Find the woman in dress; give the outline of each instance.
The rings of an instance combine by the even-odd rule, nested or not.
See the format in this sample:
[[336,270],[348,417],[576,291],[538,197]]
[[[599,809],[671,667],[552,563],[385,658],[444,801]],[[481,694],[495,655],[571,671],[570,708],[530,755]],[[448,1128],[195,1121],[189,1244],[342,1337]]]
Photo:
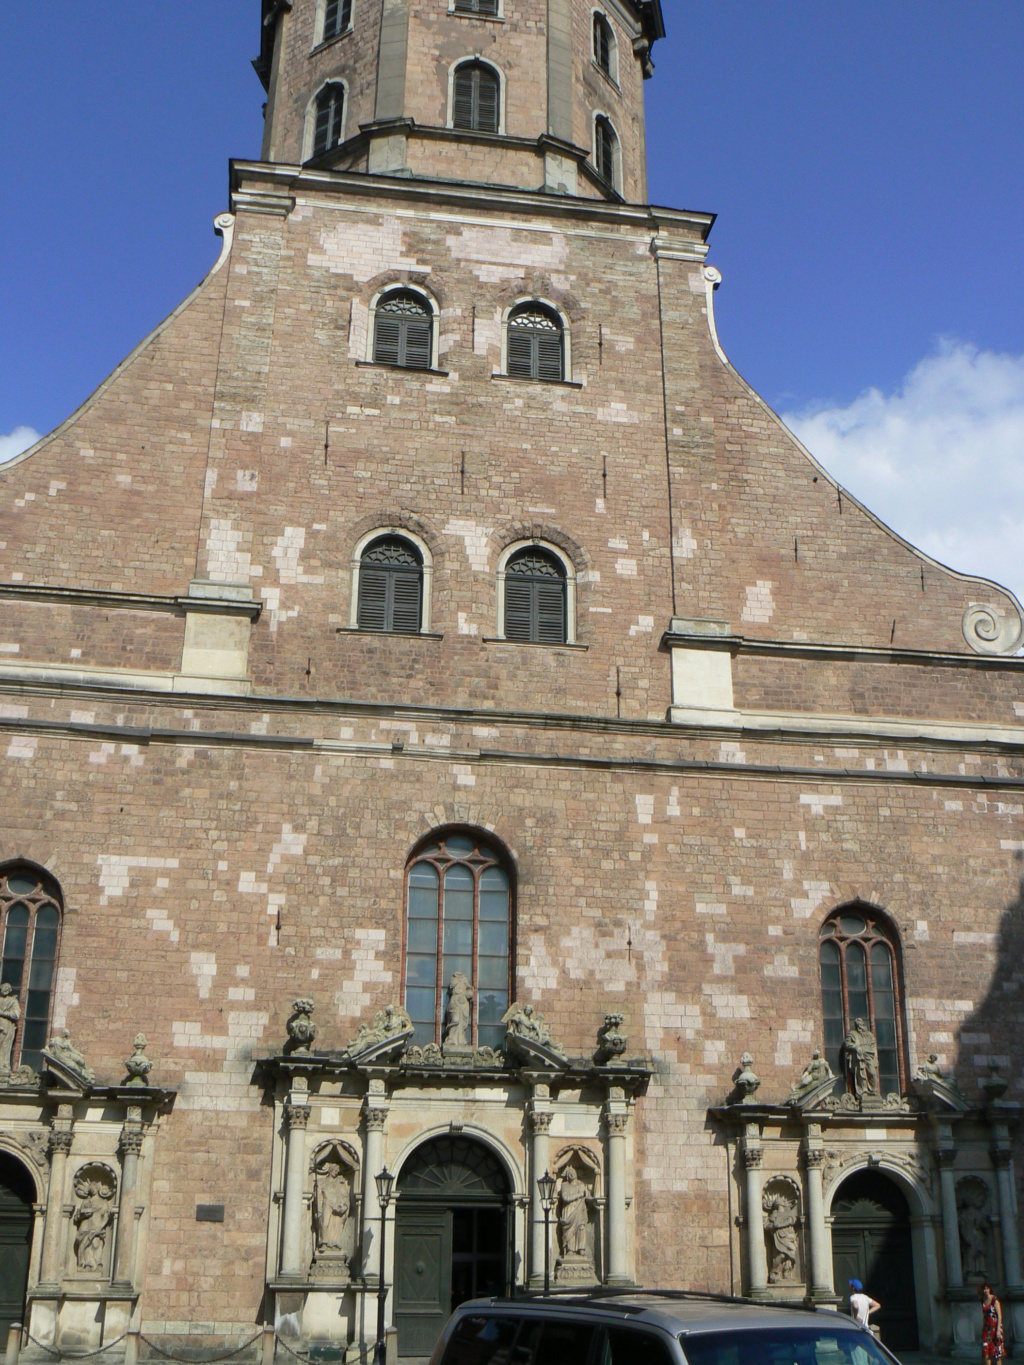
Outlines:
[[988,1365],[988,1362],[1002,1360],[1005,1356],[1005,1350],[1001,1306],[988,1283],[984,1283],[979,1288],[982,1310],[982,1365]]

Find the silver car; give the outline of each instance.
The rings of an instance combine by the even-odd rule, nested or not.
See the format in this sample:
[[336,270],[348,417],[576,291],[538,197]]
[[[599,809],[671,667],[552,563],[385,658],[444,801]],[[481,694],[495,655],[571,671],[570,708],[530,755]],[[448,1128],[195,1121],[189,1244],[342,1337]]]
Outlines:
[[479,1300],[462,1304],[448,1323],[431,1357],[431,1365],[894,1365],[895,1358],[865,1329],[849,1318],[834,1311],[756,1305],[723,1297],[629,1291],[613,1295],[604,1294]]

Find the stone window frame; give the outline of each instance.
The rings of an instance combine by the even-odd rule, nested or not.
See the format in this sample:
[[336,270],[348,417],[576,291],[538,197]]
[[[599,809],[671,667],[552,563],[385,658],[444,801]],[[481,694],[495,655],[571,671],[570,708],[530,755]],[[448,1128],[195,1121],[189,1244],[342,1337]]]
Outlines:
[[347,129],[350,107],[350,94],[348,81],[343,76],[331,76],[324,79],[315,90],[308,101],[304,118],[301,162],[305,163],[313,157],[317,115],[317,104],[322,93],[330,86],[341,86],[343,93],[342,132],[340,140],[327,150],[334,150],[343,145],[347,137]]
[[[592,164],[599,179],[617,193],[621,194],[623,181],[622,160],[622,140],[612,116],[605,110],[593,110],[592,121]],[[612,175],[610,179],[602,175],[598,158],[598,128],[603,122],[612,134]]]
[[[462,837],[473,841],[475,849],[486,850],[490,866],[499,868],[506,878],[508,891],[507,949],[508,974],[507,998],[510,1005],[513,999],[517,955],[517,872],[514,858],[504,842],[492,831],[468,824],[453,823],[438,826],[416,841],[406,860],[403,879],[402,941],[400,975],[402,1002],[406,1007],[408,985],[406,979],[410,920],[409,907],[410,874],[416,865],[425,861],[435,865],[428,852],[433,846],[443,845],[449,838]],[[441,964],[443,959],[444,891],[445,872],[453,865],[468,865],[474,854],[468,851],[462,858],[450,855],[445,861],[444,871],[438,870],[437,971],[435,982],[435,1042],[440,1043],[444,1033],[444,1016],[448,982],[441,980]],[[474,1046],[479,1046],[478,954],[478,938],[480,919],[480,872],[474,872],[472,1011],[471,1038]]]
[[[620,89],[619,64],[619,44],[617,35],[609,14],[603,7],[596,6],[591,9],[591,36],[593,64],[603,77],[609,80],[616,89]],[[596,47],[597,25],[599,20],[603,21],[609,37],[609,66],[607,69],[599,62]]]
[[[38,912],[52,905],[57,911],[56,939],[52,961],[52,974],[49,986],[44,1034],[41,1047],[29,1049],[34,1054],[39,1054],[49,1041],[57,986],[62,936],[66,908],[62,889],[57,879],[43,867],[25,859],[11,859],[0,864],[0,965],[6,963],[8,912],[15,904],[26,903],[30,913],[21,983],[15,992],[20,1010],[11,1056],[12,1070],[22,1063],[29,985],[35,952]],[[16,892],[8,889],[9,878],[19,875],[35,881],[39,889],[35,892]]]
[[353,32],[355,25],[355,13],[358,0],[350,0],[349,22],[345,27],[329,37],[325,38],[324,33],[326,21],[326,11],[329,0],[316,0],[316,9],[314,19],[314,38],[311,50],[326,46],[344,37]]
[[[824,1024],[824,987],[821,974],[821,948],[828,941],[846,943],[858,941],[859,935],[828,932],[828,926],[839,922],[843,915],[855,915],[867,921],[871,933],[865,937],[864,944],[883,942],[889,950],[892,970],[893,1005],[896,1039],[897,1086],[900,1093],[904,1093],[908,1083],[907,1041],[909,1034],[906,1020],[902,941],[897,927],[891,916],[881,907],[873,903],[855,899],[834,907],[820,922],[817,943],[819,999]],[[845,951],[840,947],[840,965],[844,1037],[852,1026],[853,1018],[849,1003]],[[870,1016],[867,1021],[872,1031],[876,1032],[871,975],[870,950],[866,955]]]
[[[478,51],[463,55],[450,64],[448,74],[448,82],[446,120],[446,128],[471,137],[480,136],[492,137],[506,135],[506,99],[507,81],[503,69],[491,58]],[[489,69],[497,76],[499,93],[498,126],[496,132],[466,129],[456,129],[454,123],[455,78],[458,70],[467,65],[478,65]],[[459,16],[463,17],[478,18],[480,16]]]
[[[532,537],[517,540],[504,547],[497,559],[496,570],[497,606],[496,625],[496,638],[505,642],[504,601],[507,564],[513,556],[524,549],[537,548],[556,557],[563,566],[565,573],[566,605],[566,640],[558,644],[540,644],[545,648],[556,648],[577,644],[577,576],[575,564],[565,551],[551,541]],[[540,643],[510,640],[511,644]]]
[[[382,287],[371,297],[364,361],[369,364],[384,364],[375,360],[376,313],[379,307],[391,295],[398,293],[410,293],[419,296],[429,308],[431,315],[431,352],[429,365],[424,369],[409,367],[408,373],[423,374],[438,370],[440,311],[439,304],[429,290],[415,283],[403,281],[393,281]],[[405,369],[405,367],[389,367],[396,369]]]
[[500,376],[508,379],[508,332],[510,317],[516,312],[531,305],[535,305],[552,313],[560,320],[562,331],[563,363],[563,379],[559,381],[535,379],[527,382],[544,383],[571,383],[573,379],[572,360],[572,334],[570,322],[567,314],[556,302],[546,297],[534,294],[522,296],[512,301],[504,310],[501,317],[501,335]]
[[360,630],[358,623],[359,582],[363,552],[374,542],[387,536],[406,540],[419,552],[422,565],[422,593],[420,635],[430,633],[432,615],[433,557],[427,543],[418,535],[407,528],[396,524],[384,524],[362,535],[353,547],[350,566],[351,584],[349,626],[350,630]]

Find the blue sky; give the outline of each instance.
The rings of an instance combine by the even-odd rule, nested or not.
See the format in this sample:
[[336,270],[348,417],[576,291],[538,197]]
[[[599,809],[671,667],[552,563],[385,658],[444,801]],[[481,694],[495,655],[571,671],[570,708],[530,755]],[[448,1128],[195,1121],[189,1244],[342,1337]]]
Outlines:
[[[1024,109],[1020,75],[1024,6],[1003,0],[821,3],[756,0],[664,0],[670,39],[656,48],[657,75],[648,88],[650,190],[653,201],[718,212],[710,259],[725,275],[716,303],[720,337],[732,361],[848,487],[925,549],[960,568],[991,574],[1024,593]],[[210,220],[226,206],[227,157],[258,155],[263,93],[249,63],[258,46],[258,0],[103,1],[37,0],[5,7],[0,69],[0,116],[5,131],[6,199],[0,238],[0,460],[25,443],[15,430],[46,431],[64,418],[205,272],[217,254]]]

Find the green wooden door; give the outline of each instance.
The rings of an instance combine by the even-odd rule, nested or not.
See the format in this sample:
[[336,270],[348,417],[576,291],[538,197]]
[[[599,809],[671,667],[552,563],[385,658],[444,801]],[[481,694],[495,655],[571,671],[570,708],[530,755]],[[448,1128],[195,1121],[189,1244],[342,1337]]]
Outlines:
[[398,1333],[399,1349],[402,1355],[425,1356],[430,1354],[451,1313],[452,1233],[452,1214],[448,1209],[423,1205],[404,1205],[399,1201],[396,1211],[395,1277],[393,1321]]
[[832,1233],[834,1287],[848,1308],[848,1280],[860,1279],[866,1292],[881,1304],[881,1310],[873,1314],[870,1322],[879,1328],[882,1342],[894,1352],[918,1350],[918,1333],[913,1256],[909,1211],[905,1198],[892,1181],[876,1172],[862,1171],[845,1181],[834,1198]]
[[21,1322],[27,1285],[32,1225],[32,1206],[34,1190],[31,1180],[22,1166],[12,1158],[1,1156],[0,1161],[0,1341],[4,1341],[11,1322]]

